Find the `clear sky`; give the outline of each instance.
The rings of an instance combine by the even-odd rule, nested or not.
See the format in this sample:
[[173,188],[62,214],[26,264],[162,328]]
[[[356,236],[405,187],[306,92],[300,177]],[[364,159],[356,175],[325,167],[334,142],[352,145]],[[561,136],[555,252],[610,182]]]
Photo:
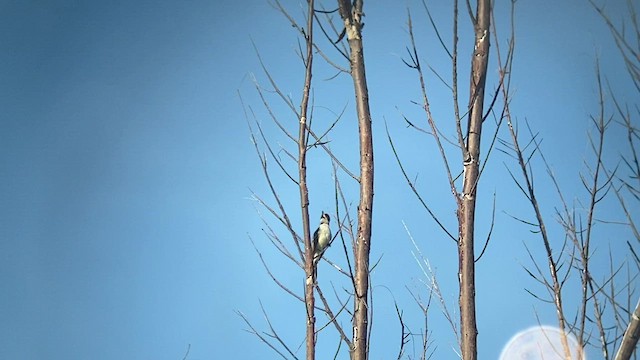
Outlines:
[[[191,343],[189,359],[276,358],[271,351],[250,334],[234,310],[244,311],[259,329],[266,329],[258,304],[260,299],[281,332],[295,349],[304,339],[304,306],[279,290],[267,277],[249,240],[250,235],[283,280],[294,289],[302,289],[303,274],[277,255],[266,240],[250,189],[270,200],[250,137],[237,91],[266,125],[270,123],[254,91],[250,75],[267,85],[251,44],[252,39],[284,92],[298,102],[302,76],[294,30],[266,1],[252,1],[242,5],[229,1],[4,1],[0,6],[0,255],[0,359],[181,359]],[[436,270],[452,313],[457,299],[456,248],[438,230],[411,195],[392,156],[384,130],[385,119],[419,185],[449,226],[454,226],[453,206],[432,140],[405,128],[397,108],[422,121],[411,101],[420,99],[416,77],[399,61],[407,44],[406,7],[411,5],[424,60],[448,75],[445,56],[431,32],[419,2],[371,2],[365,2],[365,46],[376,150],[376,192],[372,259],[383,258],[373,275],[375,307],[372,359],[388,359],[396,354],[399,335],[392,299],[397,299],[416,332],[422,325],[419,311],[404,286],[426,294],[419,281],[424,278],[411,255],[412,247],[401,221],[407,225]],[[517,41],[513,80],[513,113],[542,134],[544,149],[570,201],[586,196],[577,174],[590,155],[586,135],[590,127],[588,116],[596,111],[595,57],[599,55],[603,70],[625,101],[637,101],[637,93],[627,98],[624,66],[605,26],[586,0],[518,2],[516,13]],[[543,292],[521,267],[530,264],[523,243],[539,254],[540,239],[505,213],[531,218],[531,213],[502,165],[515,166],[505,155],[496,152],[481,186],[479,217],[486,220],[493,191],[497,192],[497,222],[493,240],[478,267],[479,358],[495,360],[510,336],[540,321],[554,326],[553,309],[529,296],[523,288]],[[331,139],[353,170],[357,169],[351,82],[344,76],[325,82],[333,73],[321,68],[317,73],[316,125],[322,130],[345,105],[349,110]],[[310,154],[311,218],[314,227],[321,211],[334,212],[329,162],[319,150]],[[431,323],[438,358],[455,358],[452,332],[434,305]],[[434,113],[444,119],[450,111],[449,94],[431,75]],[[548,221],[553,224],[554,193],[539,167],[540,184]],[[605,236],[597,251],[623,253],[625,244]],[[294,216],[297,191],[282,179],[278,182]],[[435,20],[449,31],[449,7],[433,5]],[[625,13],[625,1],[617,0],[606,6],[615,20]],[[273,102],[286,125],[295,130],[295,119],[279,104]],[[296,16],[300,14],[300,2],[282,1]],[[322,264],[320,276],[343,281]],[[335,342],[323,341],[321,354],[332,353]],[[506,36],[505,7],[496,13]],[[465,34],[459,46],[466,55],[471,46]],[[615,136],[607,158],[616,161]],[[468,56],[461,59],[461,73],[467,74]],[[478,227],[480,238],[487,230],[486,223]],[[276,131],[268,125],[268,134],[276,138]]]

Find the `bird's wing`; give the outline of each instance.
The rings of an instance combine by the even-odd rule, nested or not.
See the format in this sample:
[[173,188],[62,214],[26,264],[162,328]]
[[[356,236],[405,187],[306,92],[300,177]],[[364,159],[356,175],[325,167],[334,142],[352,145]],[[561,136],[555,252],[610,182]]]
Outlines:
[[320,228],[318,227],[314,232],[312,242],[312,246],[315,251],[315,249],[316,245],[318,241],[319,236],[319,232]]

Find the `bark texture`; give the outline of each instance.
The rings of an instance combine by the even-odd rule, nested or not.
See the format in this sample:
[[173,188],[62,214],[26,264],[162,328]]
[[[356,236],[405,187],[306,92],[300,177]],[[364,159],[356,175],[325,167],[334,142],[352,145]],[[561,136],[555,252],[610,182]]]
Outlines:
[[464,155],[464,179],[458,215],[460,230],[458,247],[459,255],[459,270],[461,334],[461,342],[462,360],[477,360],[477,336],[475,298],[475,263],[474,246],[475,212],[477,188],[480,175],[480,148],[483,118],[483,110],[490,39],[490,17],[491,7],[490,0],[478,0],[476,15],[474,21],[475,41],[471,64],[471,82],[470,86],[469,119]]
[[338,0],[340,15],[343,20],[350,49],[350,68],[354,86],[359,129],[360,161],[360,200],[358,208],[358,227],[355,254],[356,265],[355,282],[354,286],[355,290],[353,328],[353,339],[351,353],[351,358],[355,360],[364,360],[368,358],[368,343],[369,321],[368,317],[369,307],[368,300],[369,278],[369,260],[371,241],[374,168],[372,132],[362,39],[362,13],[363,0],[357,0],[352,3],[348,0]]
[[306,162],[307,141],[308,133],[307,117],[312,74],[313,52],[313,14],[314,0],[308,0],[307,28],[307,32],[305,36],[306,50],[305,77],[300,108],[300,112],[298,142],[298,149],[299,155],[298,160],[299,182],[299,187],[305,250],[304,257],[306,279],[312,280],[305,282],[305,300],[307,317],[306,326],[306,360],[315,360],[315,301],[313,289],[316,281],[313,260],[313,248],[310,237],[309,214],[309,198],[306,177],[307,173]]
[[616,355],[615,360],[626,360],[630,359],[634,352],[636,348],[638,341],[640,337],[640,300],[636,306],[635,310],[631,315],[631,319],[625,332],[623,338],[621,345]]

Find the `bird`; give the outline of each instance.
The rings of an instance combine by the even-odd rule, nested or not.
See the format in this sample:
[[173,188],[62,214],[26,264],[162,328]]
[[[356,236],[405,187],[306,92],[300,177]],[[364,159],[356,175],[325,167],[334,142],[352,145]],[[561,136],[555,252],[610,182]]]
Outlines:
[[331,238],[331,230],[329,225],[330,221],[330,217],[329,214],[322,212],[320,220],[320,225],[315,231],[313,235],[313,249],[314,253],[313,262],[315,266],[322,257],[327,248],[330,246]]

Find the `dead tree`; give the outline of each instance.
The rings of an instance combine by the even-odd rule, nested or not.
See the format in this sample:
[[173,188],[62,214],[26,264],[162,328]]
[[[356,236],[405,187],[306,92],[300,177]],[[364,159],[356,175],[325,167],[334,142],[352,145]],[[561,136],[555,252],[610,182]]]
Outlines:
[[[290,233],[297,252],[297,256],[292,254],[272,229],[267,235],[278,250],[304,270],[305,278],[311,280],[305,282],[304,298],[297,296],[294,291],[282,283],[272,274],[260,253],[261,260],[271,278],[286,292],[305,303],[306,311],[306,359],[315,359],[316,339],[316,327],[314,286],[315,282],[314,259],[314,252],[311,236],[309,216],[309,190],[307,184],[307,154],[310,144],[310,111],[309,106],[312,81],[314,46],[313,32],[314,24],[314,0],[309,0],[305,29],[302,33],[304,41],[304,53],[300,54],[304,65],[304,77],[300,100],[299,108],[297,112],[292,100],[284,95],[261,60],[262,67],[271,84],[272,89],[289,108],[298,120],[298,134],[297,138],[292,135],[273,112],[269,103],[265,98],[262,88],[256,83],[256,87],[265,107],[271,116],[272,120],[285,135],[296,144],[298,155],[294,158],[283,146],[281,150],[290,155],[291,160],[296,159],[297,167],[297,177],[290,174],[285,163],[275,154],[276,152],[264,134],[261,123],[256,119],[255,124],[261,137],[262,142],[272,156],[271,160],[275,162],[285,175],[297,186],[299,193],[299,206],[301,213],[302,236],[298,234],[297,228],[290,219],[287,210],[280,197],[279,191],[272,181],[268,166],[268,160],[266,154],[262,154],[256,134],[249,122],[251,137],[261,163],[264,176],[268,183],[277,206],[271,206],[255,193],[254,198],[272,214]],[[282,356],[286,353],[296,359],[294,352],[278,334],[270,323],[271,332],[268,336],[275,339],[275,344],[269,338],[259,334],[244,315],[240,314],[245,321],[259,338]],[[274,344],[282,345],[286,352],[281,352]],[[284,9],[276,3],[285,14]],[[268,320],[267,313],[263,310]]]
[[[636,220],[629,211],[629,203],[639,199],[640,189],[640,155],[638,151],[638,142],[640,135],[638,131],[639,118],[638,103],[634,104],[636,109],[635,113],[629,110],[629,106],[625,106],[619,102],[613,89],[609,88],[609,92],[614,104],[615,112],[617,116],[617,123],[622,125],[627,134],[628,151],[622,156],[622,160],[625,165],[626,176],[617,176],[613,191],[624,214],[625,222],[635,239],[640,243],[640,234]],[[604,8],[597,5],[593,0],[588,0],[601,17],[609,29],[625,65],[630,80],[637,91],[636,94],[640,94],[640,26],[636,7],[632,1],[628,1],[628,18],[630,19],[632,31],[626,33],[624,24],[620,26],[616,26],[606,13]],[[636,351],[640,335],[640,300],[636,300],[634,308],[632,301],[627,301],[628,307],[625,312],[628,316],[628,323],[624,331],[623,336],[615,356],[616,360],[629,360]],[[637,242],[634,247],[631,243],[627,242],[638,270],[640,273],[640,259],[637,255]],[[606,174],[615,174],[615,170],[604,170]],[[616,294],[612,292],[612,296]]]
[[[407,49],[409,56],[409,60],[403,60],[406,65],[417,71],[422,98],[422,106],[429,130],[422,130],[412,121],[404,117],[410,127],[426,132],[434,138],[448,179],[448,186],[456,206],[457,233],[446,229],[442,221],[431,209],[418,192],[413,182],[406,173],[390,137],[391,145],[402,172],[409,185],[425,209],[447,236],[456,241],[458,253],[458,262],[460,329],[459,339],[462,358],[472,360],[477,358],[477,345],[475,267],[476,258],[475,225],[475,212],[477,201],[478,187],[483,167],[489,154],[483,159],[480,152],[484,121],[493,110],[495,96],[489,107],[485,108],[486,99],[485,94],[490,47],[492,6],[489,0],[477,0],[474,9],[470,2],[466,2],[469,19],[473,27],[473,48],[470,65],[470,78],[468,102],[462,115],[459,110],[458,65],[458,1],[453,1],[453,37],[450,50],[443,42],[438,29],[425,3],[423,2],[429,19],[445,51],[451,59],[451,83],[446,85],[451,91],[454,106],[453,113],[456,138],[453,142],[460,152],[459,160],[455,161],[450,158],[445,147],[446,138],[441,134],[441,124],[432,114],[423,67],[420,60],[413,32],[412,18],[409,14],[409,32],[411,47]],[[436,73],[437,77],[444,82],[443,77]],[[494,139],[500,125],[495,128]],[[503,82],[500,78],[498,87]],[[461,177],[462,184],[458,182]]]
[[[636,147],[638,136],[634,118],[625,106],[618,102],[612,89],[605,91],[603,77],[598,63],[595,78],[597,84],[599,112],[591,116],[595,136],[589,135],[588,140],[593,156],[585,171],[579,175],[587,195],[578,209],[566,200],[566,196],[542,150],[540,136],[527,124],[525,134],[520,133],[507,104],[505,114],[511,139],[502,141],[506,152],[516,159],[520,177],[509,171],[510,175],[531,206],[535,220],[520,220],[539,234],[546,258],[544,262],[535,258],[527,248],[533,266],[526,269],[527,273],[545,288],[547,295],[542,295],[528,290],[534,297],[553,304],[558,326],[561,331],[562,355],[567,359],[584,356],[579,348],[578,354],[572,353],[568,342],[568,334],[574,334],[581,347],[592,346],[599,348],[604,359],[613,359],[613,349],[619,347],[614,359],[628,360],[635,350],[640,332],[638,325],[639,303],[632,300],[634,289],[632,284],[640,271],[640,261],[636,254],[637,244],[627,243],[632,255],[630,259],[615,259],[609,254],[598,253],[595,248],[602,249],[607,233],[598,234],[596,224],[614,226],[622,224],[628,227],[633,238],[640,241],[634,218],[630,214],[627,207],[629,201],[637,200],[640,186],[629,181],[640,175],[640,169]],[[560,231],[554,231],[553,222],[548,221],[541,210],[541,201],[533,181],[535,170],[531,163],[534,159],[540,160],[555,189],[559,204],[555,209]],[[630,77],[638,90],[640,51],[633,48],[623,34],[612,23],[601,8],[592,3],[609,27],[624,58]],[[623,175],[625,167],[606,164],[604,155],[614,120],[628,130],[629,151],[622,155],[622,160],[630,174]],[[605,217],[621,216],[622,219],[604,220],[599,213],[601,203],[613,195],[620,204],[621,214],[606,214]],[[608,272],[600,272],[590,263],[598,256],[608,256],[610,264]],[[579,296],[566,290],[573,277],[582,289]],[[636,35],[639,34],[633,4],[629,2],[630,12]],[[503,90],[504,103],[510,103],[508,88]],[[630,266],[624,264],[630,260],[635,264]],[[628,326],[623,321],[624,317],[628,319]],[[621,271],[626,267],[628,273]],[[503,66],[503,71],[510,70]]]
[[[304,297],[300,296],[271,273],[267,261],[258,253],[267,272],[275,283],[287,293],[306,304],[306,359],[315,359],[318,334],[331,324],[340,336],[336,357],[342,344],[346,344],[352,359],[367,359],[370,331],[369,252],[370,254],[373,202],[373,146],[362,38],[363,1],[350,2],[338,1],[339,8],[334,11],[317,10],[313,0],[308,0],[304,26],[302,25],[276,0],[274,5],[289,21],[305,42],[299,53],[304,65],[304,81],[298,110],[290,97],[285,95],[260,59],[262,67],[271,87],[268,92],[274,93],[295,115],[299,135],[295,136],[289,131],[289,124],[280,120],[267,99],[263,88],[256,83],[256,87],[267,112],[278,129],[296,145],[297,156],[279,143],[280,149],[276,149],[265,135],[260,121],[256,118],[251,128],[252,138],[262,165],[263,171],[276,204],[273,206],[254,193],[254,198],[272,214],[291,236],[297,251],[295,255],[280,239],[268,222],[264,221],[269,230],[267,235],[278,250],[304,271],[305,277]],[[322,149],[332,162],[335,182],[335,216],[337,228],[335,239],[341,242],[347,264],[345,268],[327,260],[339,274],[345,275],[354,290],[345,299],[336,293],[337,300],[332,304],[324,294],[316,276],[318,261],[314,261],[314,251],[309,216],[310,191],[307,184],[307,153],[312,149]],[[360,174],[350,171],[329,148],[329,137],[332,129],[341,118],[344,111],[340,113],[326,131],[316,133],[311,126],[314,110],[312,91],[313,62],[315,54],[320,54],[323,59],[341,73],[348,73],[353,81],[360,140]],[[288,215],[289,209],[281,200],[279,190],[272,180],[268,165],[269,161],[258,145],[257,133],[271,160],[276,163],[279,169],[298,189],[302,233],[297,232],[298,226],[291,221]],[[280,337],[263,309],[270,329],[266,336],[257,331],[246,317],[240,313],[252,332],[284,358],[297,358],[296,351]],[[360,188],[359,205],[357,211],[357,232],[352,231],[353,224],[345,196],[338,179],[343,175],[355,180]],[[334,47],[349,63],[349,69],[343,68],[327,56],[314,37],[314,26],[319,26],[321,31]],[[338,320],[343,316],[351,316],[353,338],[349,338]],[[281,153],[296,163],[297,176],[290,171],[286,162],[276,155]],[[326,314],[327,324],[317,326],[316,313]],[[340,13],[341,25],[336,27],[330,14]],[[345,310],[349,298],[353,298],[353,311]],[[345,238],[351,239],[352,253],[349,252]],[[347,47],[342,44],[346,34]],[[332,30],[337,39],[331,39]],[[326,17],[323,26],[322,15]],[[247,111],[254,117],[253,111]]]
[[475,258],[474,243],[476,196],[480,174],[480,147],[484,114],[485,89],[489,52],[491,0],[477,0],[476,16],[472,18],[475,34],[475,41],[471,64],[471,83],[470,87],[468,125],[464,146],[461,142],[464,173],[462,193],[459,197],[458,209],[459,237],[458,243],[460,290],[459,296],[461,324],[462,354],[463,359],[473,360],[477,358],[477,337],[475,299]]
[[355,0],[352,5],[351,0],[338,0],[339,12],[344,24],[344,29],[349,44],[350,54],[349,60],[355,95],[359,131],[360,157],[360,200],[358,208],[358,226],[355,253],[355,270],[353,334],[353,346],[351,350],[351,358],[355,360],[366,360],[368,356],[368,347],[369,321],[368,317],[369,309],[368,301],[369,279],[369,260],[371,244],[374,170],[373,138],[371,126],[371,120],[362,35],[363,0]]

